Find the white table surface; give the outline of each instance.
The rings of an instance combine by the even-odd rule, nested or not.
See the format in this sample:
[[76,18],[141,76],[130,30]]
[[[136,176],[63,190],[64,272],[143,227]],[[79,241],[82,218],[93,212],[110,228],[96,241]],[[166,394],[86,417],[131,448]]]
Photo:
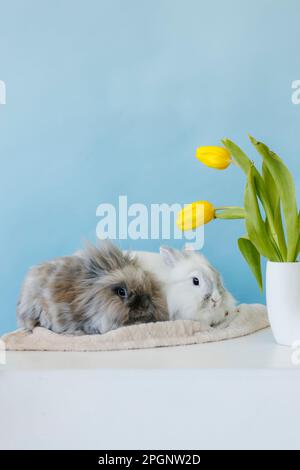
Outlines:
[[292,365],[290,348],[276,345],[269,329],[246,337],[222,342],[190,346],[130,351],[81,353],[43,352],[7,352],[7,364],[0,366],[0,449],[252,449],[300,449],[299,425],[300,421],[300,366]]

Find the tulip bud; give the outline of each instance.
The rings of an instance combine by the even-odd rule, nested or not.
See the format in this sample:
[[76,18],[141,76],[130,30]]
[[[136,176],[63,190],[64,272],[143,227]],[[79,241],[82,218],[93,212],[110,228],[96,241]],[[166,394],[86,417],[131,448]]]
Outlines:
[[209,167],[221,170],[226,169],[230,165],[232,161],[231,156],[229,152],[226,148],[217,146],[205,146],[197,148],[196,153],[196,158],[205,165]]
[[215,208],[210,202],[206,201],[198,201],[184,207],[179,213],[176,222],[179,229],[183,231],[193,230],[198,227],[209,222],[215,218]]

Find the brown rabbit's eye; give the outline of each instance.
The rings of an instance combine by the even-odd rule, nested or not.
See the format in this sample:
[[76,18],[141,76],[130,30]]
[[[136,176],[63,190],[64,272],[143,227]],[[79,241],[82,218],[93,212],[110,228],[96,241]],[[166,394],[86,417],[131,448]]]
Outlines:
[[193,277],[193,283],[195,286],[199,286],[199,279],[197,277]]
[[115,293],[121,298],[127,298],[128,294],[126,288],[122,287],[118,287],[115,289]]

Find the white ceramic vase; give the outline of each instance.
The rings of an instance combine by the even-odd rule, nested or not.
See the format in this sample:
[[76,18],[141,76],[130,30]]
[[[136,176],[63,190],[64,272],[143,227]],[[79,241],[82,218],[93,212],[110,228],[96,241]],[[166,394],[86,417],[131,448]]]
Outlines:
[[300,340],[300,262],[272,262],[268,261],[266,275],[266,288],[267,306],[270,324],[276,341],[278,344],[291,346],[294,341]]

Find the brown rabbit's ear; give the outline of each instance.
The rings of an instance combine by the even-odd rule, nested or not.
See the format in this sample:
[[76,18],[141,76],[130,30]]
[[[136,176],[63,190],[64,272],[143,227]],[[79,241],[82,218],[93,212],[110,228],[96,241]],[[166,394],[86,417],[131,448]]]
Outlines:
[[124,255],[122,251],[118,248],[109,240],[104,240],[99,248],[90,243],[86,243],[85,249],[83,253],[87,269],[91,277],[98,277],[106,273],[111,272],[118,269],[122,269],[129,261],[129,255]]
[[160,246],[160,255],[161,255],[163,259],[165,264],[170,267],[174,267],[178,261],[179,261],[184,258],[184,254],[181,252],[172,248],[166,246],[162,246],[161,248]]

